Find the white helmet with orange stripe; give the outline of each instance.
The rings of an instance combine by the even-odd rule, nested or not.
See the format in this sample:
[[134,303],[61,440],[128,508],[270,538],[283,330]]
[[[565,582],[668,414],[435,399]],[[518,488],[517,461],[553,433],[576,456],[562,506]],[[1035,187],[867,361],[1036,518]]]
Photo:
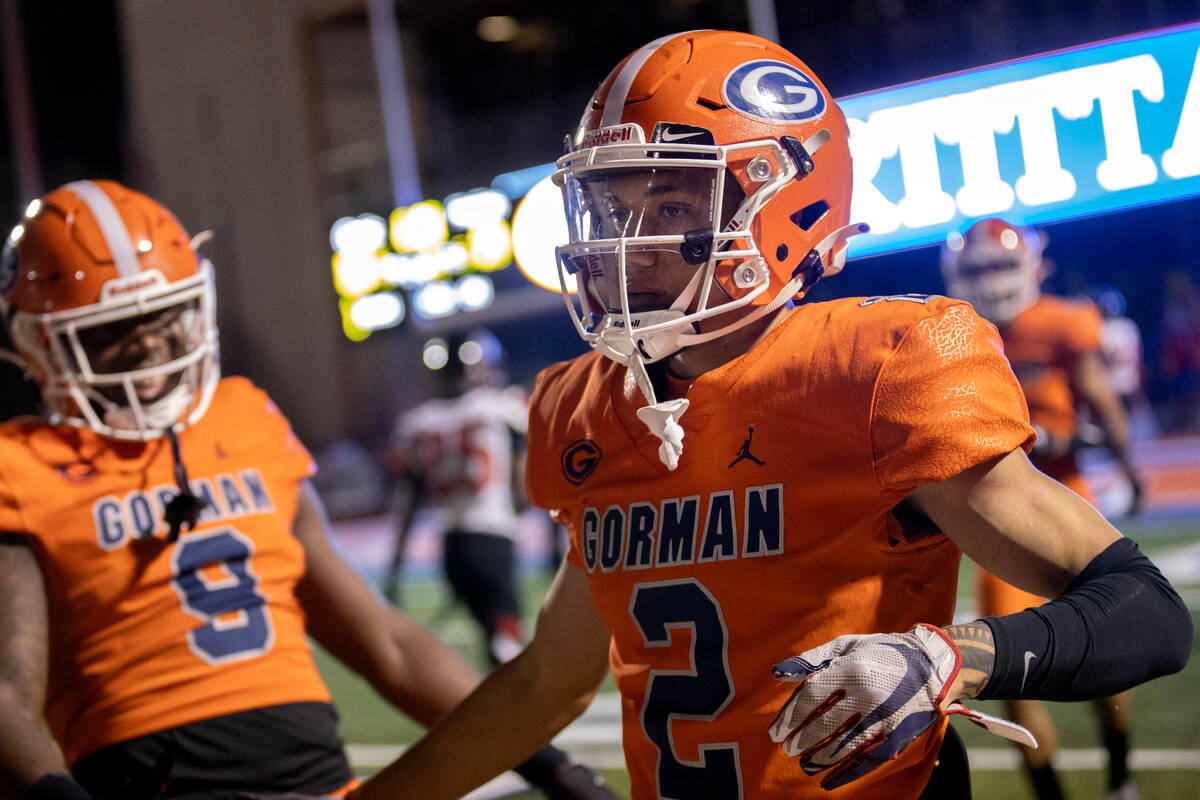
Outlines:
[[996,218],[977,221],[963,234],[951,233],[941,252],[941,269],[949,296],[969,301],[979,314],[994,324],[1004,326],[1039,299],[1046,270],[1042,255],[1046,245],[1046,235],[1032,228],[1013,224]]

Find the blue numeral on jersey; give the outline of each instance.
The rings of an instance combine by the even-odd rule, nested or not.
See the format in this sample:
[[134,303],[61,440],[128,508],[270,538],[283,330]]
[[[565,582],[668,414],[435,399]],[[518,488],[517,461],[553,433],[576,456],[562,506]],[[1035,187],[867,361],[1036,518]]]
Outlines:
[[742,795],[737,743],[701,744],[699,762],[682,761],[673,748],[672,725],[674,719],[712,721],[735,695],[726,658],[727,631],[719,603],[700,582],[690,579],[642,584],[634,588],[630,611],[649,647],[668,647],[672,645],[672,629],[691,629],[692,670],[688,673],[652,670],[641,715],[642,728],[659,750],[658,771],[659,797],[684,800],[702,797],[718,800],[738,800]]
[[180,596],[184,611],[206,623],[187,633],[190,650],[209,664],[218,664],[257,656],[270,651],[274,641],[274,630],[266,610],[266,598],[257,592],[258,580],[250,570],[249,559],[253,552],[253,542],[234,529],[223,529],[209,533],[185,536],[179,540],[172,553],[173,585]]

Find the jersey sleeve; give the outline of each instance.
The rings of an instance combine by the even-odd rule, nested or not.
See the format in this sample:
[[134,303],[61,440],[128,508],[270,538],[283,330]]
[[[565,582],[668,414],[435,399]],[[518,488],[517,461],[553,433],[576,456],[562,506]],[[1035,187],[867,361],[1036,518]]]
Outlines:
[[1020,447],[1031,447],[1034,436],[1022,390],[1012,371],[995,328],[979,317],[967,304],[955,304],[914,323],[878,372],[871,415],[871,442],[877,478],[885,488],[906,491],[925,483],[945,480],[970,467]]
[[388,470],[395,473],[406,472],[412,468],[410,455],[412,446],[412,436],[409,423],[409,413],[404,413],[397,417],[393,424],[387,443],[385,459]]
[[21,532],[25,530],[26,526],[21,513],[20,504],[13,486],[6,477],[1,466],[0,468],[0,532]]
[[522,388],[515,386],[510,386],[501,391],[501,398],[500,411],[508,427],[518,434],[525,435],[528,429],[528,418],[529,400]]
[[267,402],[268,412],[275,417],[274,423],[279,427],[283,440],[282,455],[294,468],[299,476],[303,478],[311,478],[317,473],[317,465],[311,454],[295,433],[290,423],[268,397]]
[[243,378],[228,378],[233,385],[229,400],[209,410],[210,415],[216,412],[218,427],[241,431],[238,444],[241,448],[258,450],[263,456],[274,459],[285,472],[301,479],[314,476],[317,470],[314,459],[295,433],[289,421],[265,391]]
[[1093,304],[1079,304],[1065,320],[1067,324],[1063,326],[1063,335],[1066,343],[1073,353],[1078,354],[1093,351],[1100,351],[1102,347],[1103,333],[1103,320],[1098,309]]
[[534,390],[528,404],[526,439],[526,495],[532,504],[553,514],[560,501],[551,487],[558,475],[559,460],[550,447],[551,429],[555,422],[556,414],[564,405],[562,394],[566,363],[557,363],[544,368],[538,374]]

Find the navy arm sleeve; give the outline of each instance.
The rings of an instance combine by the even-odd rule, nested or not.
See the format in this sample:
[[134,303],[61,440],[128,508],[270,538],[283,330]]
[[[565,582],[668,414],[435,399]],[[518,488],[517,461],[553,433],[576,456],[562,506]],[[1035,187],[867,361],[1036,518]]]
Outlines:
[[1083,700],[1109,696],[1149,680],[1181,670],[1187,662],[1192,647],[1193,627],[1189,610],[1167,580],[1131,539],[1123,538],[1110,545],[1081,572],[1061,596],[1041,606],[1010,615],[983,619],[995,636],[996,658],[992,676],[978,699],[1039,699],[1060,701]]

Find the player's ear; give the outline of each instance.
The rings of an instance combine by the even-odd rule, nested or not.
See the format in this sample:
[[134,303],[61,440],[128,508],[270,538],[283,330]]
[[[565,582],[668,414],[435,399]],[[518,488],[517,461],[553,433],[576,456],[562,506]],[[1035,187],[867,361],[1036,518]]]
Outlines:
[[1050,258],[1043,257],[1038,268],[1037,276],[1039,284],[1050,278],[1056,272],[1056,262]]

